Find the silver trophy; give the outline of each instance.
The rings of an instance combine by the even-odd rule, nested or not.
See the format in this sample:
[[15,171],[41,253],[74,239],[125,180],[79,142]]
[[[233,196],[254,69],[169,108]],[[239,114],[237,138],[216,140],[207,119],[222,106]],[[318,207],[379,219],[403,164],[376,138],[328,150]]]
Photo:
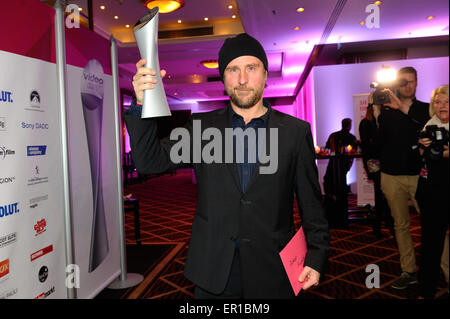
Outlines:
[[144,97],[142,111],[142,118],[146,118],[166,116],[170,116],[171,114],[164,89],[160,72],[158,53],[158,34],[159,8],[155,7],[146,15],[139,20],[134,27],[134,34],[142,58],[146,58],[147,62],[146,67],[153,69],[156,73],[157,82],[153,90],[148,89],[144,91]]
[[93,212],[89,264],[89,272],[94,271],[103,261],[106,257],[109,251],[102,187],[101,143],[102,121],[103,97],[104,92],[103,71],[101,64],[96,60],[90,60],[84,69],[81,81],[81,95],[87,140],[89,154],[93,199]]

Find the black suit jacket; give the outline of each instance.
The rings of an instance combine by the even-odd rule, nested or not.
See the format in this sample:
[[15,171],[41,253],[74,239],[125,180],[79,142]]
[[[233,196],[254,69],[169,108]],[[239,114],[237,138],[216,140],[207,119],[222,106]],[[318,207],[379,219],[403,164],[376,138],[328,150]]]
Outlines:
[[[329,236],[328,225],[322,205],[311,132],[309,123],[272,109],[268,122],[266,143],[270,143],[270,128],[278,128],[278,168],[275,174],[260,174],[259,164],[244,193],[241,189],[236,164],[232,163],[193,163],[198,185],[198,199],[184,274],[189,280],[211,293],[221,293],[225,287],[230,271],[236,244],[236,237],[240,237],[241,279],[244,298],[290,298],[294,295],[280,258],[279,253],[294,235],[293,209],[294,193],[296,193],[308,248],[305,264],[322,273],[327,259],[329,246]],[[133,159],[138,170],[142,173],[157,173],[179,166],[170,161],[170,148],[178,141],[172,141],[167,138],[158,141],[156,121],[152,119],[142,119],[138,116],[123,114],[129,132]],[[225,137],[225,128],[232,126],[229,122],[229,107],[205,113],[194,114],[186,127],[192,137],[193,120],[201,120],[202,131],[209,127],[218,128]],[[202,146],[209,143],[203,140]]]

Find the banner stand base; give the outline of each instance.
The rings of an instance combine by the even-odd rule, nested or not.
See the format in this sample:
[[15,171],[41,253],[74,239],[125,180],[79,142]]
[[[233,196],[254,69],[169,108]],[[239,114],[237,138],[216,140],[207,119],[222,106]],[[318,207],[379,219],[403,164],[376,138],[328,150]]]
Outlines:
[[126,276],[126,280],[122,281],[120,278],[120,276],[107,287],[107,288],[112,289],[123,289],[133,287],[137,285],[143,281],[144,277],[140,274],[128,273]]

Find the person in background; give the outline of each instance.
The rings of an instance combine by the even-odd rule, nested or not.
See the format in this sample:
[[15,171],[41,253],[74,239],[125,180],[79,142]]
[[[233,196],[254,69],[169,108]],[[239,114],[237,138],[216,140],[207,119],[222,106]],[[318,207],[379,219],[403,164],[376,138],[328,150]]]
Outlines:
[[[436,134],[436,139],[431,136],[421,136],[418,141],[423,162],[416,194],[416,198],[420,208],[422,232],[421,259],[419,270],[420,296],[426,299],[433,299],[435,294],[439,279],[441,258],[443,252],[446,233],[449,226],[449,200],[450,186],[448,132],[449,128],[449,85],[444,85],[433,90],[429,109],[431,118],[424,127],[423,132],[428,128],[443,128],[441,135]],[[441,140],[440,136],[446,138]]]
[[415,197],[421,163],[419,153],[412,147],[417,145],[417,134],[429,119],[429,104],[416,100],[417,72],[413,67],[404,67],[397,72],[397,80],[403,80],[406,84],[398,89],[397,96],[391,90],[387,89],[391,101],[382,106],[374,104],[374,115],[377,122],[381,148],[380,164],[381,168],[381,188],[388,202],[394,222],[395,235],[400,255],[400,261],[402,273],[398,279],[390,286],[395,289],[405,289],[410,285],[418,283],[417,270],[414,247],[410,231],[410,218],[409,199],[411,199],[417,211],[419,210]]
[[381,237],[381,224],[383,220],[386,226],[394,235],[393,224],[393,220],[385,197],[381,189],[380,153],[381,151],[381,147],[378,135],[378,130],[373,110],[373,91],[369,96],[369,104],[366,113],[365,118],[361,120],[359,127],[360,141],[360,145],[363,157],[363,163],[368,179],[372,181],[374,186],[375,204],[375,221],[373,225],[374,234],[378,237]]
[[348,224],[348,195],[350,188],[347,184],[346,176],[351,167],[353,162],[353,158],[347,158],[343,157],[346,151],[346,147],[350,146],[355,150],[358,145],[356,137],[350,133],[353,121],[349,118],[344,118],[341,123],[341,130],[331,134],[326,143],[326,148],[331,149],[331,154],[336,155],[329,160],[324,178],[325,204],[327,208],[327,216],[331,227],[342,228],[347,228]]

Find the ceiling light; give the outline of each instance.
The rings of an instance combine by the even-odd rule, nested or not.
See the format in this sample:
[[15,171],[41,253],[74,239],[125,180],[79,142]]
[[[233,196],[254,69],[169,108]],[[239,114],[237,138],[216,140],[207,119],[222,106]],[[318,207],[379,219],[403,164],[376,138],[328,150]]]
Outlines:
[[159,7],[159,12],[162,13],[169,13],[177,10],[184,6],[184,0],[144,0],[143,3],[150,10],[156,7]]
[[202,61],[201,64],[205,67],[209,69],[217,69],[218,67],[218,61],[216,60],[205,60],[207,61]]
[[427,20],[431,20],[435,18],[435,16],[429,16],[428,15]]
[[126,28],[129,28],[131,26],[128,24],[127,23]]
[[206,17],[205,16],[204,21],[208,21],[209,19],[210,18]]
[[78,11],[82,12],[80,11],[84,10],[80,7],[78,9]]
[[299,28],[298,26],[293,29],[296,31],[300,30],[300,26]]
[[228,9],[233,9],[233,7],[234,6],[230,5],[229,4]]
[[176,21],[180,24],[182,23],[182,20],[180,20]]
[[101,6],[100,7],[101,10],[105,10],[105,6],[103,5]]
[[116,20],[120,18],[118,16],[114,16],[114,20],[115,18]]
[[303,7],[297,8],[296,12],[297,11],[298,12],[303,12],[305,9]]
[[379,5],[382,4],[382,1],[375,1],[374,3],[375,5]]
[[365,21],[361,21],[360,24],[361,25],[365,25]]
[[236,17],[236,15],[233,15],[232,18],[235,19]]

